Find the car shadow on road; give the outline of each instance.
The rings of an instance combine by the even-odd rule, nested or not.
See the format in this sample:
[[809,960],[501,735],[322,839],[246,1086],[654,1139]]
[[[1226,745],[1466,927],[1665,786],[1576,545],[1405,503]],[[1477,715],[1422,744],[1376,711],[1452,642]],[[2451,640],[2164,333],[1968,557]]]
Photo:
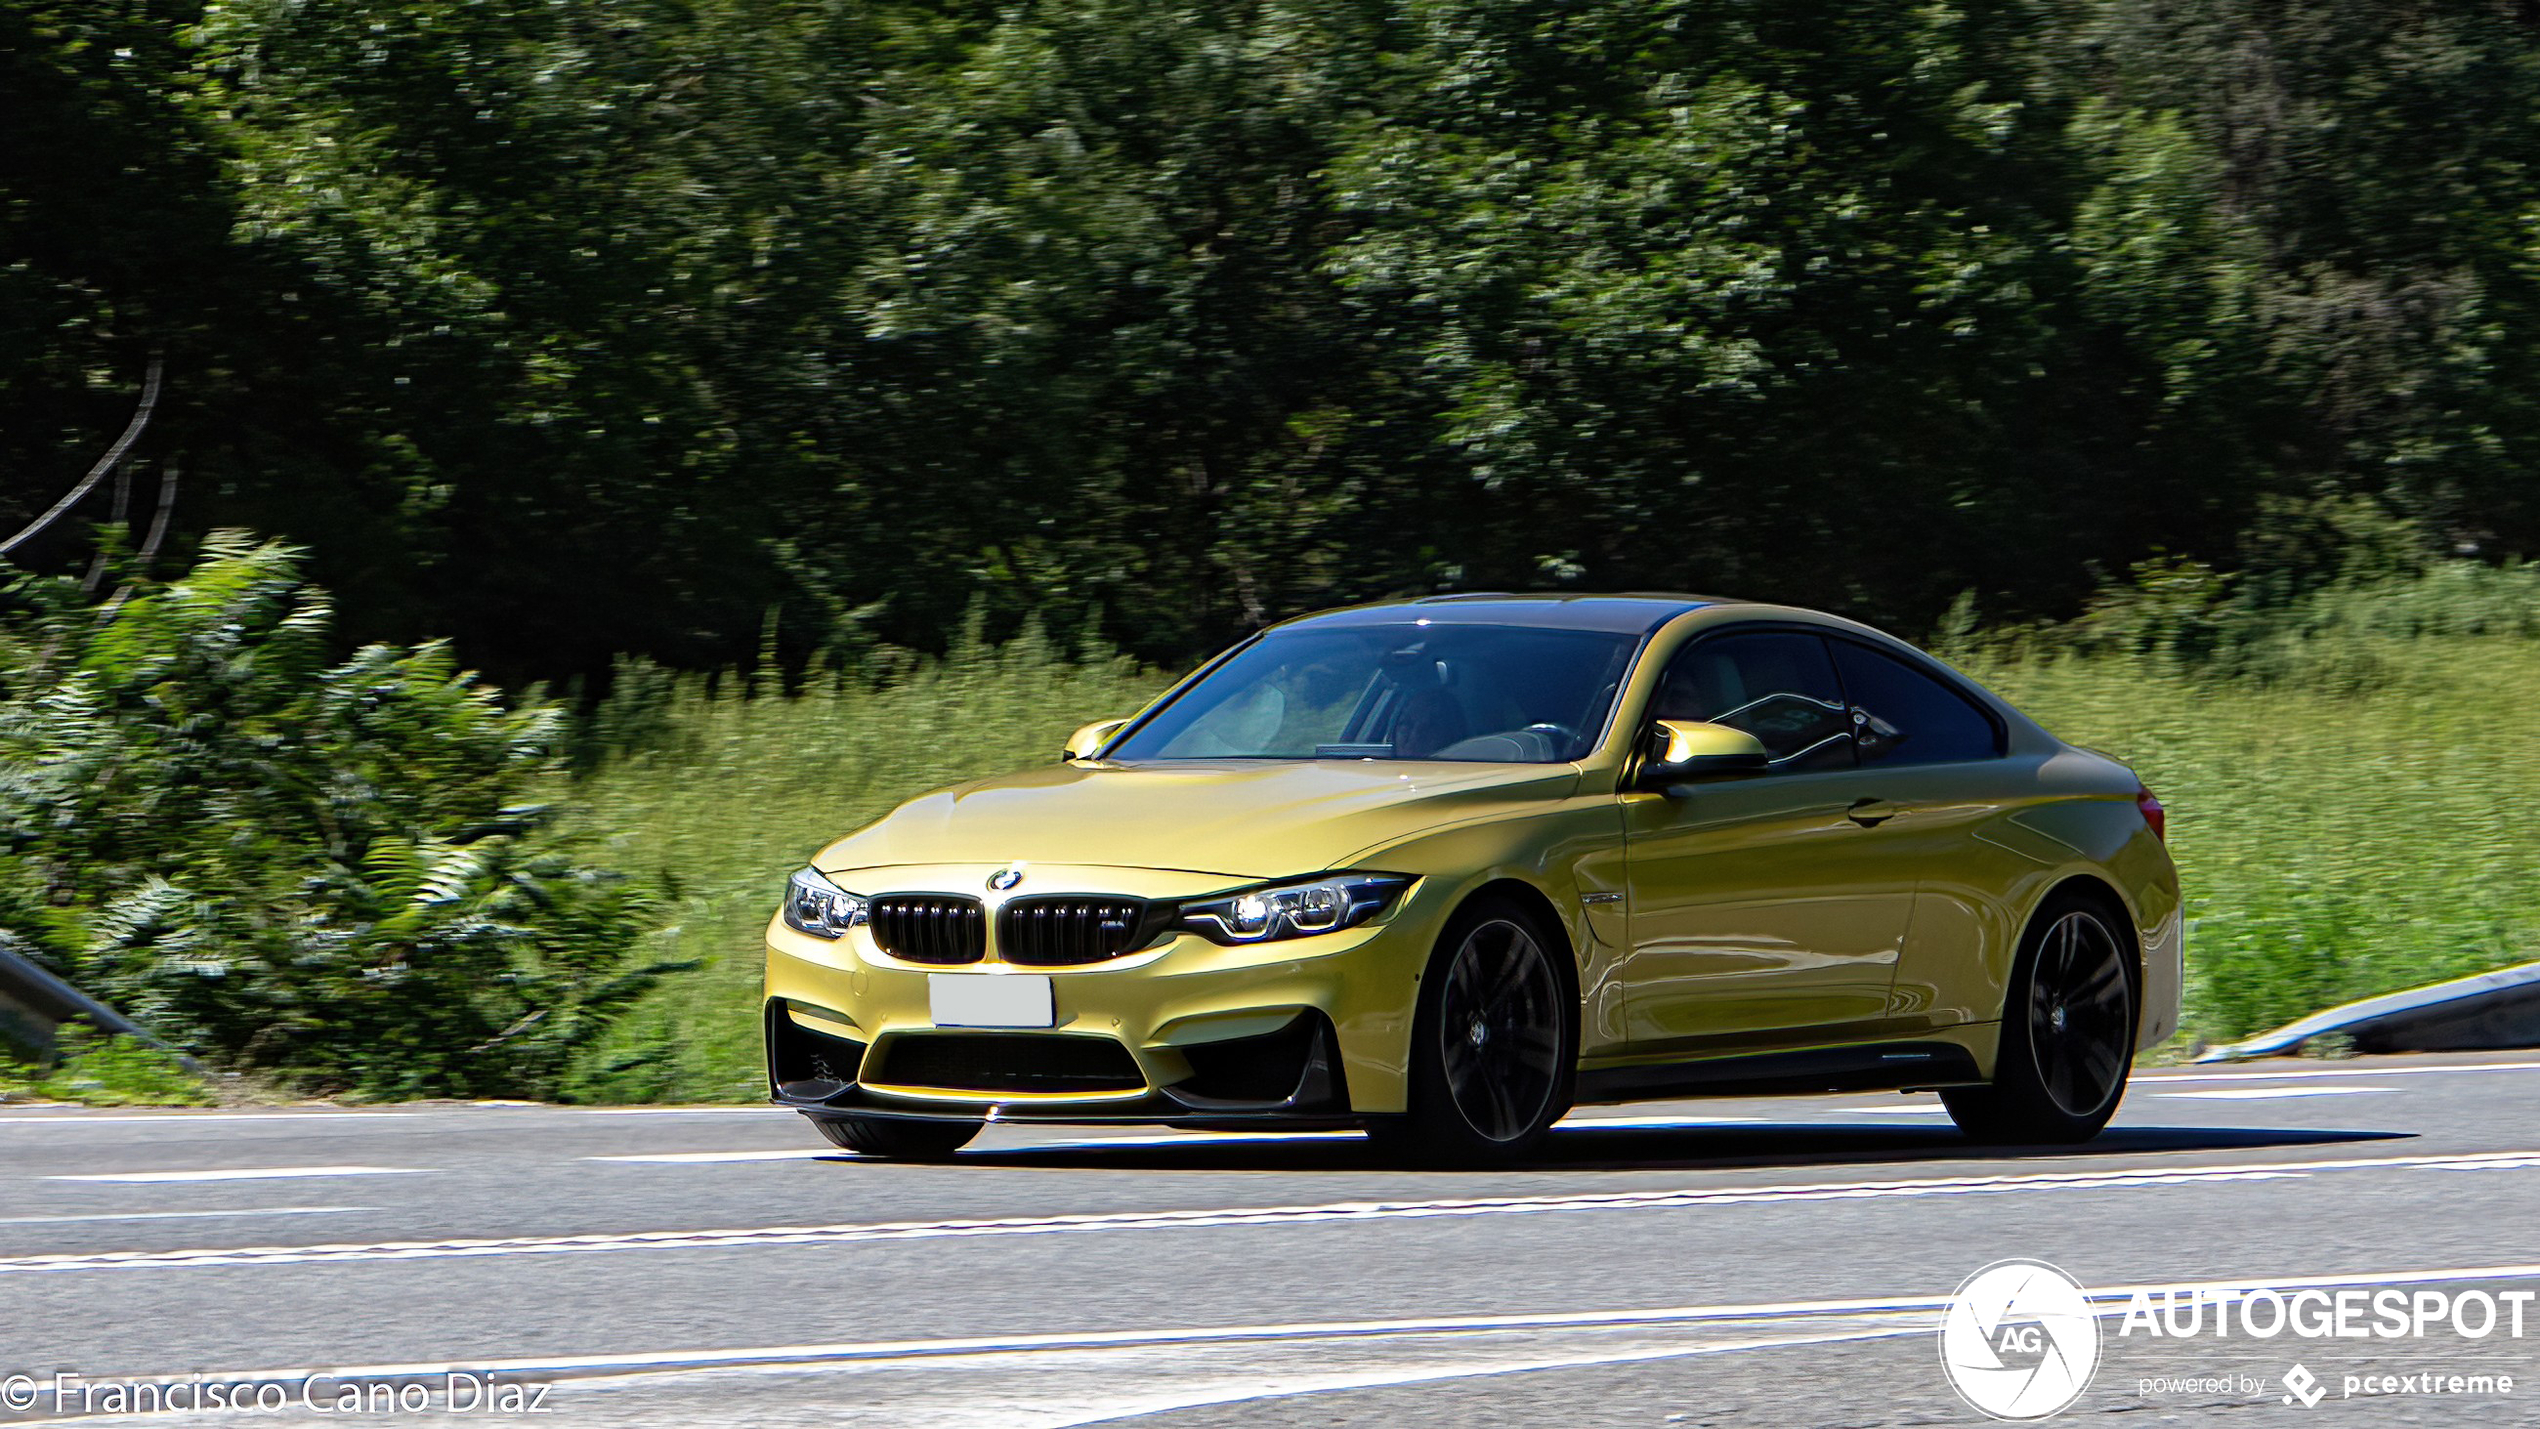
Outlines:
[[[2415,1133],[2383,1130],[2116,1126],[2085,1145],[2053,1147],[1985,1145],[1944,1126],[1826,1125],[1722,1125],[1693,1119],[1678,1125],[1636,1120],[1608,1127],[1592,1120],[1559,1126],[1533,1156],[1488,1171],[1619,1172],[1671,1170],[1782,1169],[1877,1163],[1933,1165],[1956,1175],[1979,1163],[2052,1162],[2085,1169],[2093,1162],[2152,1155],[2305,1148],[2412,1139]],[[1355,1134],[1147,1135],[971,1149],[957,1159],[966,1166],[1162,1172],[1396,1172],[1415,1169]]]

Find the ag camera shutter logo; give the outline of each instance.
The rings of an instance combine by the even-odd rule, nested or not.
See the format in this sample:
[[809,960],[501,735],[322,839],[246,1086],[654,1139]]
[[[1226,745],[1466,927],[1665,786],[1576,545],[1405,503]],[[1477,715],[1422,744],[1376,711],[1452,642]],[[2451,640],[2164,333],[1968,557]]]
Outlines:
[[1999,1420],[2034,1420],[2052,1416],[2071,1406],[2087,1388],[2098,1366],[2101,1351],[2099,1318],[2079,1283],[2056,1267],[2035,1260],[2013,1259],[1987,1265],[1970,1276],[1955,1292],[1944,1311],[1940,1332],[1941,1360],[1952,1387],[1970,1407]]

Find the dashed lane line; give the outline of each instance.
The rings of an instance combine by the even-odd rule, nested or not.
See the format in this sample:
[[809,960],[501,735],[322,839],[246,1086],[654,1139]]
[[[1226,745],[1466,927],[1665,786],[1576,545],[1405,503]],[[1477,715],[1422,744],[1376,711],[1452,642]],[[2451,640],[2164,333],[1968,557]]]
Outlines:
[[583,1161],[618,1163],[683,1164],[713,1164],[770,1161],[834,1159],[856,1159],[849,1153],[835,1149],[785,1149],[774,1150],[701,1151],[582,1156]]
[[47,1175],[46,1180],[86,1183],[148,1184],[325,1178],[381,1175],[422,1174],[426,1168],[355,1165],[324,1165],[313,1166],[144,1171]]
[[260,1121],[295,1121],[309,1123],[334,1121],[407,1118],[430,1113],[343,1111],[327,1109],[247,1113],[202,1112],[177,1110],[149,1113],[89,1114],[76,1108],[58,1112],[0,1115],[0,1125],[90,1126],[123,1123],[152,1123],[166,1125],[197,1123]]
[[0,1226],[41,1225],[92,1222],[146,1221],[184,1219],[248,1218],[349,1213],[378,1210],[377,1207],[335,1206],[295,1207],[285,1207],[106,1213],[84,1213],[20,1216],[0,1218]]
[[2299,1086],[2295,1087],[2225,1088],[2190,1091],[2153,1093],[2164,1099],[2237,1100],[2275,1100],[2394,1092],[2395,1088],[2372,1086]]
[[194,1268],[683,1250],[744,1249],[791,1245],[1255,1226],[1269,1227],[1414,1219],[1675,1209],[1707,1206],[2062,1192],[2290,1180],[2347,1172],[2391,1170],[2522,1170],[2540,1166],[2540,1150],[2224,1164],[1957,1177],[1692,1188],[1547,1196],[1351,1202],[1305,1205],[927,1221],[757,1227],[627,1233],[42,1255],[0,1258],[0,1274]]

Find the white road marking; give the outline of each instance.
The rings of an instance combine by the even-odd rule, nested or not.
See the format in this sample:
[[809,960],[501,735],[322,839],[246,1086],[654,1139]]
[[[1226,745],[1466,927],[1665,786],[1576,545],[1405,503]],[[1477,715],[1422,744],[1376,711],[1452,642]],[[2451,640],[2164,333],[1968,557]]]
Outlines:
[[1574,1116],[1556,1124],[1556,1130],[1567,1128],[1645,1129],[1693,1128],[1770,1123],[1770,1118],[1742,1116],[1624,1115]]
[[1213,1146],[1338,1140],[1363,1141],[1362,1132],[1343,1131],[1240,1132],[1231,1133],[1177,1132],[1135,1136],[1099,1137],[1028,1143],[1010,1149],[1017,1151],[1042,1151],[1175,1146],[1197,1149]]
[[2170,1072],[2148,1073],[2132,1078],[2137,1083],[2187,1081],[2295,1080],[2334,1078],[2445,1075],[2540,1071],[2540,1060],[2473,1064],[2331,1067],[2273,1070],[2246,1070],[2226,1072]]
[[772,1105],[756,1104],[752,1105],[696,1105],[548,1108],[596,1116],[734,1115],[744,1115],[771,1119],[791,1114],[791,1108]]
[[[1870,1298],[1347,1321],[1058,1332],[1016,1336],[846,1342],[568,1357],[489,1359],[374,1366],[190,1372],[181,1377],[198,1383],[238,1386],[293,1384],[321,1376],[342,1385],[440,1380],[452,1373],[535,1381],[926,1360],[979,1356],[1213,1347],[1322,1341],[1362,1341],[1504,1334],[1733,1326],[1832,1320],[1850,1322],[1835,1334],[1845,1338],[1931,1333],[1931,1314],[1949,1303],[1945,1295],[1895,1295]],[[2312,1276],[2261,1275],[2178,1284],[2105,1287],[2088,1293],[2099,1316],[2120,1315],[2136,1292],[2270,1288],[2284,1290],[2540,1279],[2540,1263]]]
[[1564,1355],[1536,1355],[1482,1362],[1448,1363],[1350,1373],[1307,1373],[1272,1379],[1255,1372],[1215,1376],[1216,1384],[1175,1391],[1117,1394],[1112,1402],[1095,1407],[1017,1422],[1004,1405],[991,1415],[965,1415],[947,1422],[994,1426],[998,1429],[1064,1429],[1125,1422],[1192,1408],[1251,1403],[1313,1395],[1545,1371],[1621,1366],[1745,1351],[1885,1338],[1908,1333],[1929,1333],[1929,1325],[1919,1316],[1913,1326],[1872,1330],[1786,1334]]
[[2540,1167],[2540,1152],[2519,1157],[2501,1155],[2493,1159],[2473,1163],[2425,1168],[2448,1171],[2474,1171],[2528,1169]]
[[423,1114],[404,1112],[352,1112],[321,1110],[245,1113],[226,1113],[173,1110],[157,1113],[88,1115],[73,1109],[57,1113],[0,1115],[0,1124],[13,1125],[89,1126],[118,1123],[145,1123],[172,1124],[251,1121],[297,1121],[306,1122],[407,1117]]
[[584,1156],[581,1160],[600,1162],[675,1164],[710,1164],[765,1161],[828,1159],[849,1159],[853,1154],[837,1149],[793,1149],[785,1150],[708,1151]]
[[[1207,1132],[1190,1131],[1132,1136],[1078,1138],[1059,1142],[1031,1143],[1017,1150],[1088,1149],[1112,1147],[1203,1146],[1235,1144],[1363,1140],[1363,1132],[1344,1130],[1313,1131]],[[1584,1129],[1592,1130],[1697,1128],[1767,1123],[1769,1118],[1738,1116],[1600,1115],[1573,1115],[1556,1124],[1554,1134]]]
[[146,1184],[318,1178],[421,1173],[425,1168],[397,1168],[351,1165],[312,1166],[69,1174],[46,1176],[48,1180],[90,1183],[123,1183]]
[[[1015,1153],[1120,1148],[1182,1147],[1196,1149],[1217,1146],[1363,1140],[1363,1133],[1347,1130],[1267,1131],[1221,1132],[1182,1131],[1142,1135],[1089,1137],[1029,1142],[1004,1148]],[[613,1154],[581,1157],[584,1161],[665,1164],[708,1164],[795,1160],[858,1160],[855,1153],[833,1148],[823,1149],[709,1151]],[[1572,1118],[1558,1124],[1555,1131],[1583,1129],[1658,1129],[1760,1124],[1768,1119],[1753,1117],[1610,1116]]]
[[[1022,1148],[1031,1150],[1169,1146],[1202,1147],[1212,1145],[1362,1140],[1362,1132],[1344,1130],[1280,1131],[1267,1130],[1255,1132],[1219,1132],[1185,1131],[1147,1135],[1073,1138],[1062,1142],[1034,1143]],[[1765,1123],[1767,1118],[1740,1116],[1600,1115],[1572,1114],[1554,1126],[1555,1133],[1584,1129],[1649,1129],[1694,1128]]]
[[379,1209],[371,1207],[326,1206],[322,1207],[282,1207],[218,1210],[64,1214],[0,1218],[0,1226],[96,1222],[288,1216],[345,1213]]
[[1706,1206],[2101,1190],[2290,1179],[2352,1171],[2415,1169],[2527,1169],[2540,1165],[2540,1150],[2508,1152],[2208,1165],[1880,1181],[1862,1181],[1510,1197],[1114,1213],[919,1222],[856,1223],[582,1235],[63,1254],[0,1258],[0,1274],[125,1269],[159,1269],[677,1250],[742,1249],[792,1245],[1097,1232],[1339,1223],[1500,1215],[1674,1209]]
[[2395,1088],[2371,1086],[2297,1086],[2293,1087],[2230,1088],[2154,1093],[2162,1099],[2263,1100],[2383,1093],[2393,1092]]

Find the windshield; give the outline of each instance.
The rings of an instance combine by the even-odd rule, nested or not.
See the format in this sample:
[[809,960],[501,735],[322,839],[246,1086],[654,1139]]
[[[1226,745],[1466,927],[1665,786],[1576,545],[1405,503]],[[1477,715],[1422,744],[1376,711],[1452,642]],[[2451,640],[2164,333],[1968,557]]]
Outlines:
[[1107,751],[1112,760],[1323,758],[1549,763],[1582,759],[1597,738],[1639,638],[1632,634],[1502,626],[1405,624],[1273,632],[1240,651]]

